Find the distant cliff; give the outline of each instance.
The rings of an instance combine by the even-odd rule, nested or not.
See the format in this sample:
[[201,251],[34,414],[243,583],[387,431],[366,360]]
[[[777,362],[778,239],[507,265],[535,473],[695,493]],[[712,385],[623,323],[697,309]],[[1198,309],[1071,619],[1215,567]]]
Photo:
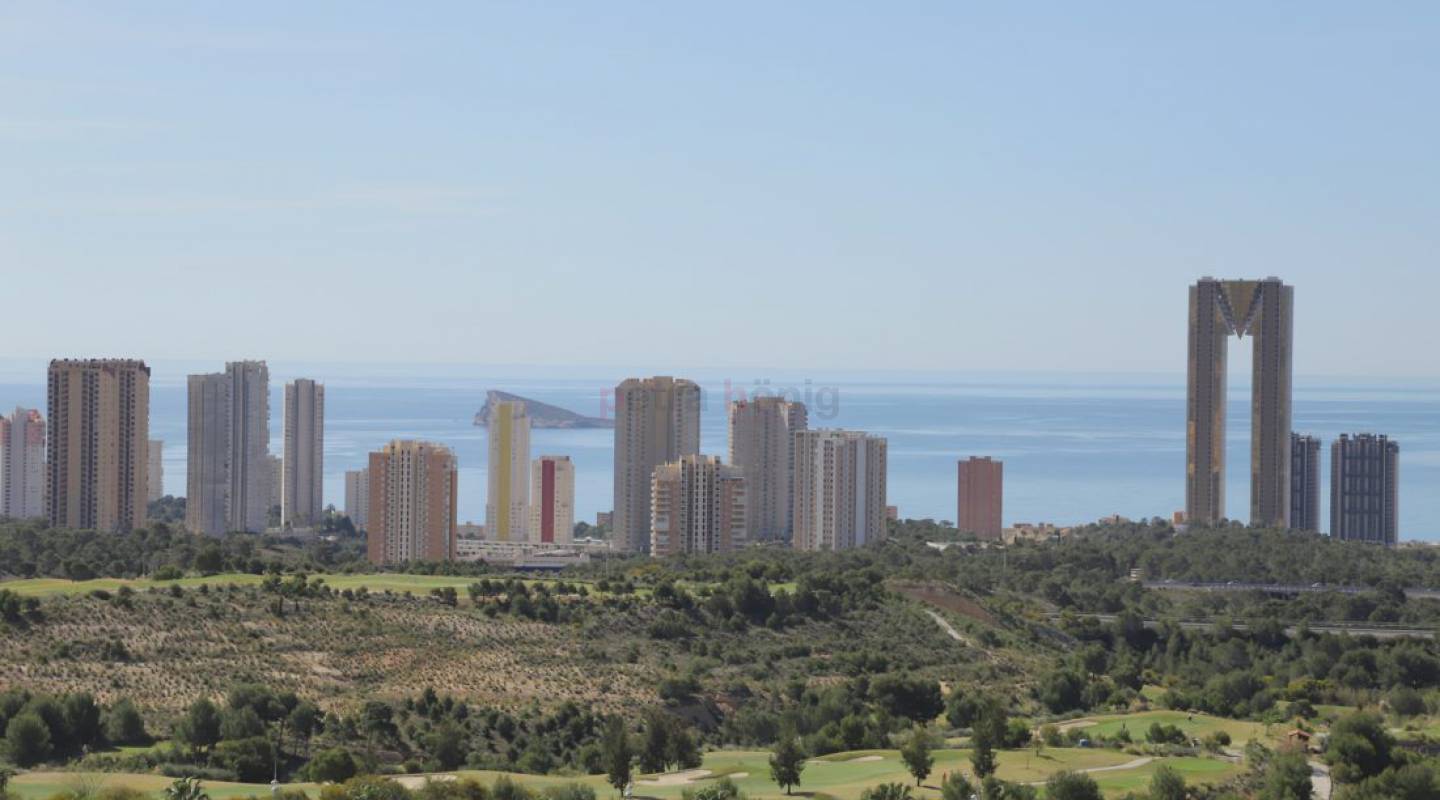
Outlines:
[[494,407],[497,403],[507,401],[516,401],[524,403],[532,429],[614,428],[614,423],[612,419],[585,416],[562,408],[502,391],[491,390],[487,392],[486,404],[474,417],[474,426],[487,427]]

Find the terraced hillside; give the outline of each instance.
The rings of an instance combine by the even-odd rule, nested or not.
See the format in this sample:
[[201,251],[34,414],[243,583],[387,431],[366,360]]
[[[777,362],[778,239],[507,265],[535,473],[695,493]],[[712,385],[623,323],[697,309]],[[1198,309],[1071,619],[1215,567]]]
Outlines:
[[574,701],[597,711],[633,710],[657,702],[657,685],[668,676],[696,677],[710,697],[773,691],[786,676],[822,684],[854,673],[857,643],[870,643],[896,665],[933,672],[938,680],[954,680],[963,669],[982,667],[990,677],[1023,674],[1022,665],[1001,663],[948,637],[917,605],[897,598],[859,615],[776,629],[761,627],[708,632],[703,645],[685,636],[671,640],[655,630],[665,610],[643,600],[596,595],[563,599],[568,614],[559,622],[531,621],[461,598],[454,607],[422,595],[379,593],[347,598],[334,594],[283,601],[283,613],[277,612],[277,597],[256,585],[207,586],[203,591],[194,586],[120,594],[45,593],[36,621],[0,628],[0,687],[43,687],[50,693],[89,692],[105,703],[124,697],[168,717],[202,696],[217,697],[235,683],[252,682],[300,695],[327,710],[348,711],[370,698],[399,698],[427,686],[488,707],[515,709]]

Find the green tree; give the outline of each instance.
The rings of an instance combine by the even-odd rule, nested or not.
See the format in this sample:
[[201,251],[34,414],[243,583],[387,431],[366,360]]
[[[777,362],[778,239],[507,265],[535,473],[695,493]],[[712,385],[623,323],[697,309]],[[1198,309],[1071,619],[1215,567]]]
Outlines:
[[343,747],[336,747],[321,751],[312,758],[308,765],[309,778],[314,781],[340,783],[354,776],[357,771],[357,766],[351,753]]
[[101,710],[91,694],[84,692],[66,695],[62,703],[63,710],[67,726],[74,744],[81,747],[92,747],[102,742],[103,730],[101,723]]
[[203,575],[207,576],[216,574],[224,568],[224,554],[218,546],[209,545],[201,549],[195,558],[194,566]]
[[104,724],[105,736],[111,743],[119,745],[138,745],[147,743],[149,739],[142,716],[131,700],[122,697],[111,705],[106,715]]
[[667,752],[667,761],[677,769],[691,769],[700,767],[702,763],[702,756],[699,748],[694,738],[686,728],[677,720],[674,725],[670,735]]
[[804,769],[805,754],[792,733],[785,733],[780,737],[769,759],[770,775],[773,781],[785,790],[786,794],[790,794],[792,788],[800,785],[802,773]]
[[253,783],[264,782],[272,778],[276,767],[276,757],[274,749],[269,739],[262,735],[250,738],[220,741],[214,748],[214,760],[221,765],[234,771],[240,781]]
[[244,707],[228,709],[221,713],[220,718],[219,737],[222,741],[246,739],[265,735],[265,726],[260,716],[253,707],[245,706]]
[[663,712],[654,709],[647,716],[644,735],[639,756],[639,768],[642,773],[654,773],[665,772],[669,750],[670,726]]
[[1313,787],[1310,768],[1303,755],[1297,753],[1279,754],[1273,758],[1266,769],[1260,800],[1313,800]]
[[1103,800],[1102,793],[1093,778],[1086,774],[1075,772],[1063,771],[1051,775],[1045,786],[1045,794],[1046,800]]
[[930,774],[934,761],[931,751],[931,741],[928,731],[922,727],[917,726],[907,739],[900,752],[901,757],[910,773],[916,780],[916,785],[920,786],[925,778]]
[[197,752],[215,745],[220,740],[220,714],[215,705],[207,699],[202,698],[191,705],[182,719],[176,729],[176,737]]
[[1156,771],[1151,780],[1149,787],[1149,800],[1186,800],[1186,786],[1183,776],[1175,769],[1167,765],[1161,765]]
[[999,702],[991,700],[984,704],[973,725],[971,740],[972,753],[970,757],[972,768],[977,776],[982,779],[993,776],[997,767],[995,749],[1003,743],[1005,732],[1008,725],[1008,714]]
[[1379,774],[1391,764],[1395,743],[1378,714],[1359,712],[1344,717],[1333,725],[1325,755],[1332,768],[1332,775],[1336,781],[1343,783],[1354,783]]
[[633,755],[628,732],[621,717],[615,716],[607,719],[602,743],[602,759],[607,776],[608,783],[618,792],[630,783]]
[[946,774],[940,788],[942,800],[971,800],[977,793],[976,787],[958,771]]
[[5,735],[6,752],[10,760],[21,767],[28,767],[43,762],[52,753],[52,744],[50,730],[41,716],[33,711],[24,711],[9,720]]
[[435,726],[426,738],[426,747],[431,756],[436,760],[442,772],[455,769],[464,763],[466,753],[465,734],[456,724],[447,720]]

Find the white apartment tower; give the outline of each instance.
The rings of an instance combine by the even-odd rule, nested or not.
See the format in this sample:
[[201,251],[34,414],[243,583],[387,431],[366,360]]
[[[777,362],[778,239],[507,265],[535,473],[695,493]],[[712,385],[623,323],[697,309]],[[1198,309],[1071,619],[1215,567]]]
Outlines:
[[780,397],[757,397],[732,402],[729,409],[729,462],[745,472],[748,513],[747,533],[753,541],[787,540],[791,532],[791,495],[793,479],[793,433],[807,429],[807,409],[803,403],[788,401]]
[[271,490],[271,474],[269,456],[269,372],[264,361],[228,362],[225,372],[188,376],[187,484],[186,526],[194,532],[218,536],[231,531],[262,532],[267,527]]
[[284,528],[309,528],[318,521],[323,512],[324,385],[302,378],[286,384],[284,399],[284,455],[282,467],[281,507],[281,523]]
[[836,550],[857,547],[886,536],[886,494],[887,444],[886,439],[855,431],[831,430],[808,430],[794,433],[793,547],[804,550]]
[[746,543],[746,480],[740,467],[723,464],[717,456],[687,455],[677,461],[659,465],[652,475],[652,534],[651,555],[658,557],[694,553],[730,552]]
[[627,379],[616,388],[614,397],[615,419],[613,532],[612,540],[617,548],[630,552],[646,552],[651,549],[652,481],[656,467],[699,452],[702,397],[700,387],[692,381],[664,376],[642,379]]
[[17,407],[10,417],[0,416],[0,517],[20,519],[46,516],[44,501],[46,432],[44,419],[38,410]]
[[573,540],[575,475],[573,464],[568,456],[543,455],[534,460],[531,468],[529,541],[533,544],[571,544]]
[[495,404],[487,429],[488,444],[486,526],[487,534],[493,541],[522,542],[527,540],[530,520],[530,420],[524,403],[519,401],[503,401]]

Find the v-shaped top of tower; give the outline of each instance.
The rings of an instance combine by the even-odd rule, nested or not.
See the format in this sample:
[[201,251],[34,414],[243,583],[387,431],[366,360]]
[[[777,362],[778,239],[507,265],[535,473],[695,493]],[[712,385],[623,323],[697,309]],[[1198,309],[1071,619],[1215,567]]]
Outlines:
[[1248,333],[1261,307],[1259,300],[1264,289],[1265,282],[1252,280],[1219,281],[1221,289],[1219,296],[1221,312],[1231,332],[1242,338]]

